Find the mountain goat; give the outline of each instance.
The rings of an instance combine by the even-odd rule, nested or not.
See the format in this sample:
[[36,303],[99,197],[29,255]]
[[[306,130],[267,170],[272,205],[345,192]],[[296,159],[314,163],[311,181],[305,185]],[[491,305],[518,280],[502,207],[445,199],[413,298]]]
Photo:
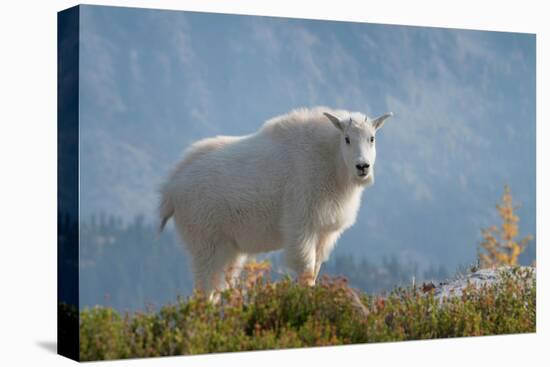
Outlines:
[[191,256],[195,287],[212,296],[213,290],[226,287],[224,273],[230,278],[238,276],[247,255],[284,249],[288,266],[308,285],[314,284],[322,264],[328,257],[341,233],[355,223],[363,189],[374,182],[375,146],[375,133],[392,113],[371,119],[360,113],[317,107],[312,109],[299,109],[267,121],[256,133],[240,137],[224,136],[204,139],[192,144],[161,187],[160,218],[160,232],[172,215],[177,229]]

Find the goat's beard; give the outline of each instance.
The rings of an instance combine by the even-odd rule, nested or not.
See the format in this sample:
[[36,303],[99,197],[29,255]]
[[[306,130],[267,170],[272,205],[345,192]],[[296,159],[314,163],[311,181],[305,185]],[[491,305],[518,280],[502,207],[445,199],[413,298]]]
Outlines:
[[368,187],[374,184],[374,171],[371,169],[367,175],[363,177],[362,177],[355,175],[353,179],[353,180],[358,186],[367,187]]

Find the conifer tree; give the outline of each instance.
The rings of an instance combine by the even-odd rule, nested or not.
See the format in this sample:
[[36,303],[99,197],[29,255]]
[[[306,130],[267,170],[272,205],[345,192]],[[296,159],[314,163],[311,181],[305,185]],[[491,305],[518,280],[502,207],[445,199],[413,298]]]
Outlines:
[[500,228],[495,225],[481,230],[483,239],[478,252],[481,267],[484,268],[506,265],[512,266],[517,264],[519,255],[524,251],[533,236],[529,235],[520,240],[515,239],[519,234],[519,218],[514,211],[519,207],[514,205],[510,189],[506,184],[502,199],[502,203],[495,205],[502,220]]

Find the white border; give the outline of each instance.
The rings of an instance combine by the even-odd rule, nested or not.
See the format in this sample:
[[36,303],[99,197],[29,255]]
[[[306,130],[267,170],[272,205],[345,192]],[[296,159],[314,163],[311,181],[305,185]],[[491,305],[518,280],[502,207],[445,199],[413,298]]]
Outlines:
[[[1,212],[0,224],[2,229],[0,263],[1,278],[0,327],[0,365],[69,365],[70,361],[51,352],[56,333],[56,12],[76,4],[75,1],[5,1],[0,12],[0,44],[2,48],[0,74],[2,101],[0,106]],[[344,20],[368,22],[537,33],[537,207],[538,319],[537,334],[525,335],[363,345],[292,350],[105,362],[101,365],[138,366],[204,365],[245,366],[317,364],[329,366],[374,365],[476,366],[481,365],[501,366],[540,365],[546,362],[548,354],[542,346],[548,345],[548,311],[547,278],[548,211],[544,211],[549,195],[541,188],[549,187],[548,170],[543,167],[548,150],[548,112],[549,29],[543,1],[526,0],[509,3],[502,1],[403,1],[379,0],[370,2],[346,0],[330,1],[243,0],[221,1],[206,0],[180,1],[98,1],[93,4],[115,5],[247,14]]]

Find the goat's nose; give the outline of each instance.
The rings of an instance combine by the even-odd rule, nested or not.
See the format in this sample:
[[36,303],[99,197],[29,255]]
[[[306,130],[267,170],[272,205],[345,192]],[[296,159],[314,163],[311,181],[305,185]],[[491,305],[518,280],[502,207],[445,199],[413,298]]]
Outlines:
[[369,168],[370,166],[370,164],[366,163],[360,163],[355,165],[357,169],[362,171]]

